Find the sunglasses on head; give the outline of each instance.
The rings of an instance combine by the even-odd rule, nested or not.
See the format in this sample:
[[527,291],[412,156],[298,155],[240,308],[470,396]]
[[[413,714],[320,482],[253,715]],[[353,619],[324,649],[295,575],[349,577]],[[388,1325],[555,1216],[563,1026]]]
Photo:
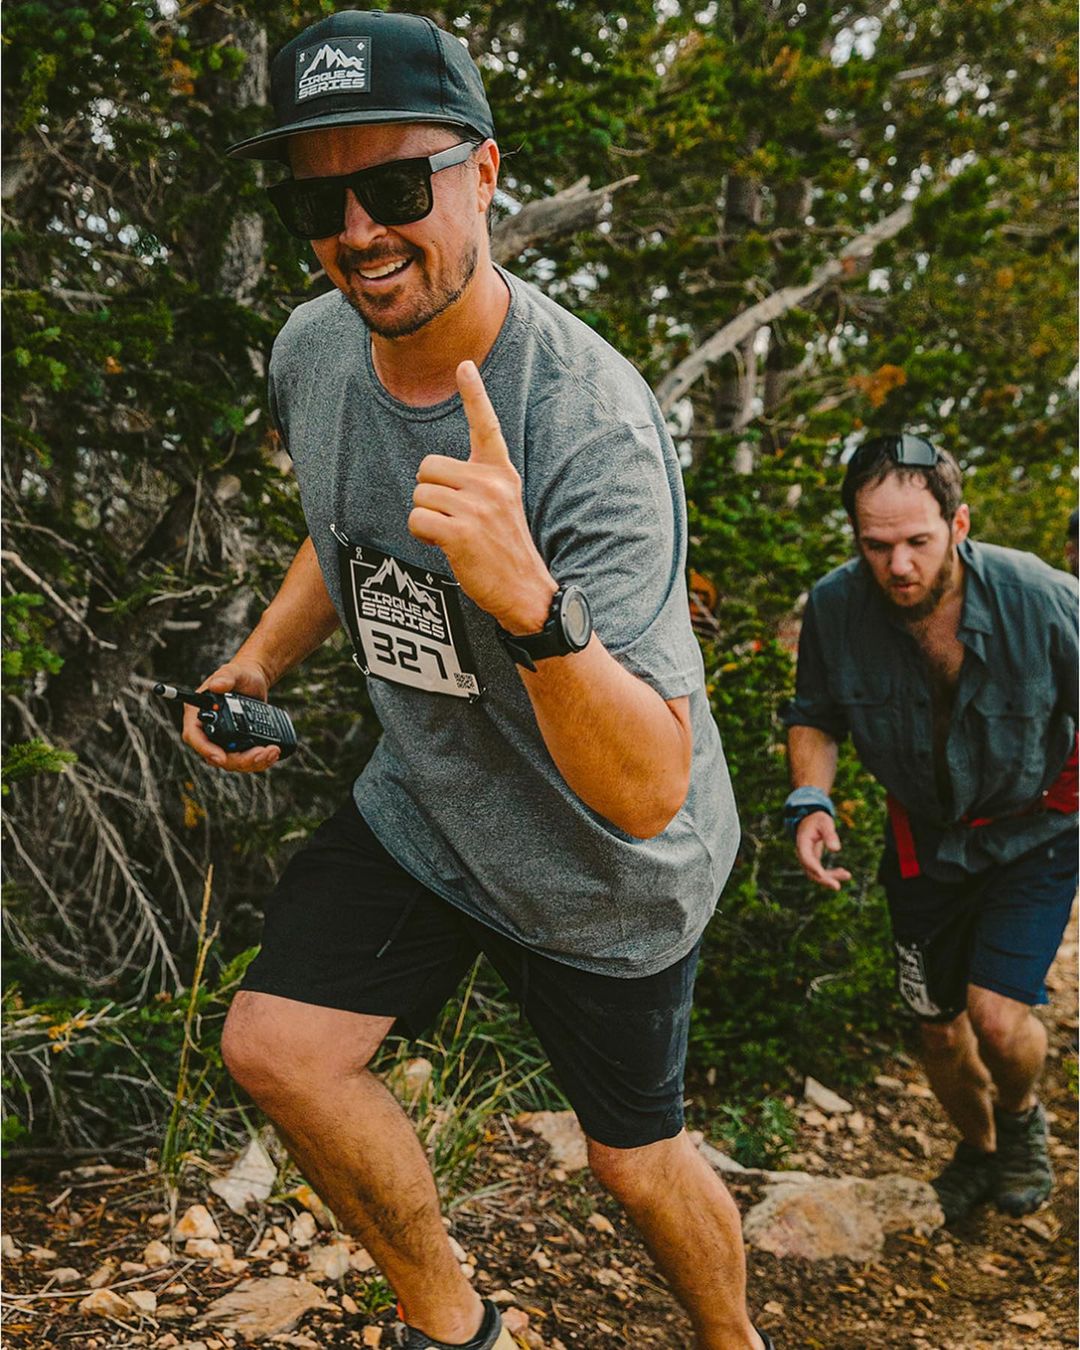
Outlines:
[[888,435],[873,438],[860,446],[853,457],[863,461],[884,450],[898,466],[931,468],[939,462],[939,453],[932,443],[923,437],[907,433],[896,435]]
[[346,175],[285,180],[267,188],[268,195],[286,229],[298,239],[313,240],[339,234],[344,227],[346,214],[346,190],[352,191],[371,219],[382,225],[393,226],[415,223],[425,218],[433,209],[432,175],[441,170],[464,162],[476,147],[476,142],[465,141],[430,156],[394,160]]

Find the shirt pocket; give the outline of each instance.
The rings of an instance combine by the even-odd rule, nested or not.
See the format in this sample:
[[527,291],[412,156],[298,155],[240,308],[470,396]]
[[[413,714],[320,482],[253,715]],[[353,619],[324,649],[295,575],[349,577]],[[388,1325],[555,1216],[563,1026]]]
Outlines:
[[1046,767],[1046,734],[1054,694],[1048,679],[1029,678],[1009,685],[987,684],[972,699],[972,708],[981,725],[972,741],[983,748],[978,796],[983,799],[992,794],[1003,793],[1018,803],[1034,799],[1040,791]]
[[897,698],[891,683],[877,679],[869,680],[862,673],[840,675],[830,683],[830,692],[836,703],[842,707],[853,744],[865,768],[882,781],[890,782],[895,778],[897,757],[903,753],[905,739],[902,701]]

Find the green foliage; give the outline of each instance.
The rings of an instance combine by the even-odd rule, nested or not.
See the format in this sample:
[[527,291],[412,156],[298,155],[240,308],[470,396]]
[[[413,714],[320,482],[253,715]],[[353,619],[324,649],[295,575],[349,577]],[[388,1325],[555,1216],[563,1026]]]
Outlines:
[[57,674],[63,665],[63,658],[43,641],[50,624],[43,614],[44,597],[36,593],[14,592],[3,598],[0,608],[3,630],[3,650],[0,662],[5,689],[18,689],[28,680],[40,673]]
[[7,751],[2,768],[2,786],[0,790],[5,797],[10,792],[12,783],[40,773],[60,773],[68,765],[76,762],[77,757],[72,752],[60,750],[39,739],[13,744]]
[[779,1169],[794,1146],[798,1122],[794,1110],[778,1097],[766,1097],[752,1106],[721,1105],[719,1112],[718,1127],[731,1155],[747,1168]]

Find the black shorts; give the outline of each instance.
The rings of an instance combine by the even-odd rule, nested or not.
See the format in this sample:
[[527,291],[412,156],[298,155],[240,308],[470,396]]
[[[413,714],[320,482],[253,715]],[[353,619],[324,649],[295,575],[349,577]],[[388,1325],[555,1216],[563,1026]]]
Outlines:
[[315,832],[308,844],[292,858],[266,904],[262,948],[248,969],[242,988],[325,1007],[396,1019],[394,1031],[414,1038],[431,1026],[481,951],[490,960],[535,1032],[587,1136],[608,1147],[633,1148],[675,1136],[683,1128],[683,1078],[698,948],[664,971],[641,978],[617,978],[579,970],[528,949],[464,914],[404,871],[376,839],[351,798]]
[[1008,864],[994,866],[957,884],[920,876],[903,880],[890,830],[879,874],[887,894],[896,950],[900,993],[922,1019],[933,1022],[949,1022],[966,1009],[969,984],[1029,1005],[1046,1003],[1045,977],[1059,947],[1077,889],[1077,846],[1073,835],[1064,835],[1023,855]]

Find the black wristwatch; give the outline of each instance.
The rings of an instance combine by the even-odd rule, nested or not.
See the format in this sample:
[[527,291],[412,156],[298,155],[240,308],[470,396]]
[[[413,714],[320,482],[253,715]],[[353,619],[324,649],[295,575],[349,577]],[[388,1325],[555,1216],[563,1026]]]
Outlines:
[[559,587],[553,598],[547,620],[540,632],[524,635],[513,635],[500,627],[499,636],[504,646],[514,661],[534,672],[538,660],[579,651],[586,647],[592,634],[592,622],[590,608],[584,592],[577,586]]

